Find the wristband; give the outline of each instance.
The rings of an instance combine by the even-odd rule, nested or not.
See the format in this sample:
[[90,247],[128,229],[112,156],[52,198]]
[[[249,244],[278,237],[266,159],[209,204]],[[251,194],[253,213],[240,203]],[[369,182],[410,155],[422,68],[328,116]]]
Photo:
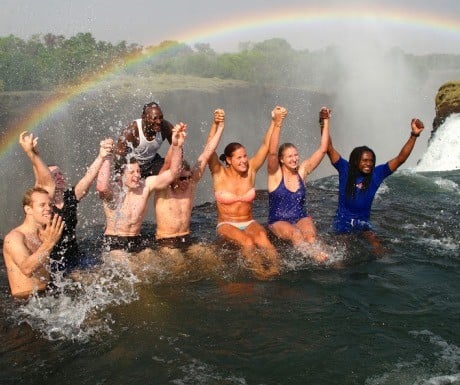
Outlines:
[[418,134],[413,133],[415,132],[411,132],[410,136],[413,137],[419,137],[420,135],[420,133]]

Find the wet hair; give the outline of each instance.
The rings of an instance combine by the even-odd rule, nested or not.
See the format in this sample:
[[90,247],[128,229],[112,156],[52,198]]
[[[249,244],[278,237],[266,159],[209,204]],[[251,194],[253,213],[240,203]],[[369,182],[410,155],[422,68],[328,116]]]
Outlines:
[[183,159],[181,169],[184,171],[191,171],[191,167],[188,161],[184,160]]
[[224,153],[220,155],[219,160],[223,162],[227,165],[229,165],[227,162],[226,158],[229,157],[231,157],[235,151],[239,149],[244,147],[243,145],[237,142],[232,142],[227,145],[224,150]]
[[27,189],[23,196],[22,200],[22,204],[23,208],[26,206],[31,206],[32,204],[32,196],[34,193],[38,193],[49,194],[47,190],[41,187],[37,186]]
[[147,109],[152,108],[157,108],[161,109],[160,105],[156,102],[152,102],[148,103],[143,106],[143,110],[142,114],[145,115]]
[[290,148],[292,148],[297,149],[297,148],[294,144],[290,143],[284,143],[279,147],[278,152],[278,160],[281,166],[281,162],[280,160],[284,153],[284,151]]
[[[359,163],[364,152],[371,152],[373,160],[375,167],[376,158],[375,154],[373,150],[366,146],[361,146],[353,149],[350,154],[349,161],[348,176],[346,184],[346,195],[347,199],[354,199],[355,193],[355,185],[357,177],[360,176]],[[366,174],[363,179],[362,188],[364,190],[368,188],[372,177],[372,171],[370,174]]]
[[121,175],[122,175],[128,164],[131,164],[138,163],[138,160],[133,156],[128,156],[130,155],[126,156],[117,156],[115,157],[115,161],[113,167],[116,175],[120,176]]

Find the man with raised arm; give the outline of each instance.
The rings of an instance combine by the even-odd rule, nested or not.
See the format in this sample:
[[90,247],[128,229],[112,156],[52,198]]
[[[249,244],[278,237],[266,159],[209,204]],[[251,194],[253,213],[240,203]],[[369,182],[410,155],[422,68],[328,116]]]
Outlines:
[[[213,136],[209,137],[206,145],[193,167],[190,167],[189,162],[183,161],[180,173],[169,185],[162,189],[158,189],[155,193],[156,239],[157,246],[164,246],[172,248],[186,248],[191,244],[190,235],[190,227],[192,211],[196,188],[204,173],[209,159],[216,149],[222,136],[224,128],[224,123],[225,113],[221,108],[214,111],[214,117],[210,132],[216,132]],[[166,160],[165,167],[167,167],[168,160]]]
[[31,160],[35,177],[35,185],[43,187],[48,191],[53,202],[53,212],[61,216],[64,223],[64,229],[61,238],[52,251],[50,256],[52,272],[63,271],[67,273],[73,269],[79,267],[86,267],[88,261],[85,256],[80,253],[77,241],[76,231],[78,218],[77,213],[78,204],[88,193],[91,186],[96,178],[105,158],[111,154],[113,149],[113,140],[109,138],[101,141],[98,156],[88,168],[84,176],[72,187],[68,187],[67,181],[61,169],[56,165],[51,165],[47,167],[41,162],[36,159],[38,157],[37,144],[38,139],[25,131],[20,134],[20,145]]
[[172,143],[169,150],[171,159],[170,169],[158,175],[150,176],[144,179],[141,178],[140,166],[134,157],[122,166],[122,174],[111,182],[111,159],[106,159],[99,173],[97,181],[97,190],[103,202],[106,219],[106,223],[104,235],[104,247],[107,251],[122,250],[129,252],[138,252],[147,246],[140,236],[140,231],[147,207],[147,203],[153,191],[165,188],[179,175],[182,161],[182,149],[185,138],[186,124],[180,123],[174,127],[172,135]]
[[135,158],[140,168],[142,178],[153,175],[157,175],[164,163],[164,159],[157,153],[165,139],[171,144],[171,137],[173,125],[163,118],[163,113],[158,103],[154,102],[150,102],[143,107],[142,117],[130,123],[122,132],[117,140],[115,153],[116,155],[115,163],[117,169],[131,158]]

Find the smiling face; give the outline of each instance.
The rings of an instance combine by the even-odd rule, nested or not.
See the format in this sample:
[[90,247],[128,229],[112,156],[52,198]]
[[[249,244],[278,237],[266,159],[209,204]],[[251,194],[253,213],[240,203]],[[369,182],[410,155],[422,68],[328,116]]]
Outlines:
[[366,174],[370,174],[372,171],[374,167],[374,158],[372,153],[368,151],[364,151],[362,154],[358,164],[358,168],[361,173]]
[[58,190],[62,190],[66,188],[67,184],[65,177],[62,171],[59,167],[55,166],[48,166],[49,169],[55,182],[56,186],[55,188]]
[[283,149],[281,156],[279,158],[280,163],[286,167],[290,169],[296,169],[298,168],[299,158],[298,151],[296,147],[294,146],[288,146]]
[[139,164],[136,162],[134,163],[130,163],[125,166],[123,174],[123,185],[129,189],[134,189],[140,186],[141,175],[140,168]]
[[230,157],[226,157],[226,161],[228,165],[234,169],[235,171],[242,172],[247,172],[248,170],[248,164],[249,166],[246,150],[244,147],[239,147],[238,149],[234,150],[231,156]]
[[24,206],[24,210],[27,215],[32,217],[37,224],[44,225],[50,223],[52,215],[52,207],[50,199],[48,193],[34,191],[36,192],[31,193],[29,202]]
[[163,114],[161,108],[156,106],[147,107],[142,117],[143,120],[146,128],[153,130],[157,132],[160,132],[162,123],[163,123]]

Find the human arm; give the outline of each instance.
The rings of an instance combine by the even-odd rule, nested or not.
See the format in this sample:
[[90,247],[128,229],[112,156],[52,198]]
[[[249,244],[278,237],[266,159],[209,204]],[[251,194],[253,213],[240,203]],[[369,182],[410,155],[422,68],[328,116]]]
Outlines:
[[97,176],[96,189],[99,195],[102,200],[110,200],[113,194],[111,181],[110,180],[111,176],[112,158],[108,155],[103,161]]
[[399,154],[388,162],[388,166],[392,172],[396,171],[408,158],[412,151],[414,147],[417,138],[423,130],[424,126],[423,122],[418,119],[413,118],[411,122],[411,133],[409,138],[402,148]]
[[283,107],[275,108],[272,113],[272,119],[275,123],[273,129],[269,142],[268,153],[267,170],[269,176],[275,174],[279,169],[279,165],[278,152],[280,132],[281,128],[282,122],[287,115],[287,110]]
[[77,183],[74,190],[76,198],[78,201],[85,197],[89,191],[91,185],[98,175],[99,171],[103,165],[104,161],[107,157],[111,156],[113,149],[113,139],[107,138],[100,142],[100,146],[99,153],[97,157],[89,167],[86,173],[82,179]]
[[[210,170],[211,174],[215,174],[219,172],[219,171],[222,167],[218,156],[216,152],[217,146],[216,147],[212,153],[211,153],[207,162]],[[216,115],[218,116],[220,114],[219,111],[224,111],[220,109],[216,109],[214,112],[214,118],[209,131],[207,139],[207,144],[216,136],[217,128],[219,124],[219,120],[216,120]],[[225,119],[225,112],[222,118]]]
[[321,139],[320,145],[316,151],[307,159],[302,162],[299,167],[299,173],[304,180],[321,162],[328,150],[330,138],[329,125],[330,124],[331,110],[325,107],[322,107],[319,113],[319,118],[322,122]]
[[269,143],[273,130],[278,124],[281,128],[282,121],[286,115],[282,116],[279,112],[284,108],[280,106],[276,106],[272,111],[272,117],[269,126],[265,135],[262,143],[255,155],[249,161],[252,168],[256,171],[262,166],[268,154],[269,147]]
[[214,132],[213,136],[208,136],[206,145],[203,151],[198,158],[196,163],[192,171],[192,177],[195,182],[198,182],[201,178],[205,170],[206,165],[214,153],[217,157],[216,150],[222,136],[224,128],[225,122],[225,113],[223,109],[216,109],[214,112],[214,119],[210,129],[210,133]]
[[10,255],[15,265],[20,269],[21,273],[30,278],[34,273],[36,271],[46,265],[49,261],[49,256],[53,248],[60,238],[62,234],[64,223],[59,215],[55,215],[51,221],[50,224],[46,225],[40,235],[41,243],[39,247],[32,254],[26,244],[26,235],[17,230],[14,230],[8,234],[4,241],[4,255]]
[[147,177],[145,181],[147,187],[151,193],[151,191],[166,188],[173,180],[179,176],[182,165],[183,146],[186,135],[186,124],[182,123],[177,123],[172,132],[171,155],[171,163],[169,169],[157,175]]
[[55,188],[55,182],[49,169],[40,157],[38,151],[37,146],[38,142],[38,138],[34,137],[32,133],[28,134],[28,131],[22,131],[19,137],[19,142],[24,151],[31,161],[35,178],[35,185],[43,188],[47,191],[52,200],[54,196]]
[[136,147],[139,143],[139,133],[137,123],[136,121],[133,121],[122,131],[118,138],[116,143],[114,152],[117,160],[121,158],[125,158],[129,152],[131,148]]
[[[331,137],[329,132],[328,144],[327,149],[327,154],[332,164],[334,164],[339,160],[341,156],[339,152],[334,148]],[[322,116],[320,111],[319,122],[322,133],[324,126],[324,120]],[[331,110],[328,110],[329,115],[329,119],[330,117]]]

